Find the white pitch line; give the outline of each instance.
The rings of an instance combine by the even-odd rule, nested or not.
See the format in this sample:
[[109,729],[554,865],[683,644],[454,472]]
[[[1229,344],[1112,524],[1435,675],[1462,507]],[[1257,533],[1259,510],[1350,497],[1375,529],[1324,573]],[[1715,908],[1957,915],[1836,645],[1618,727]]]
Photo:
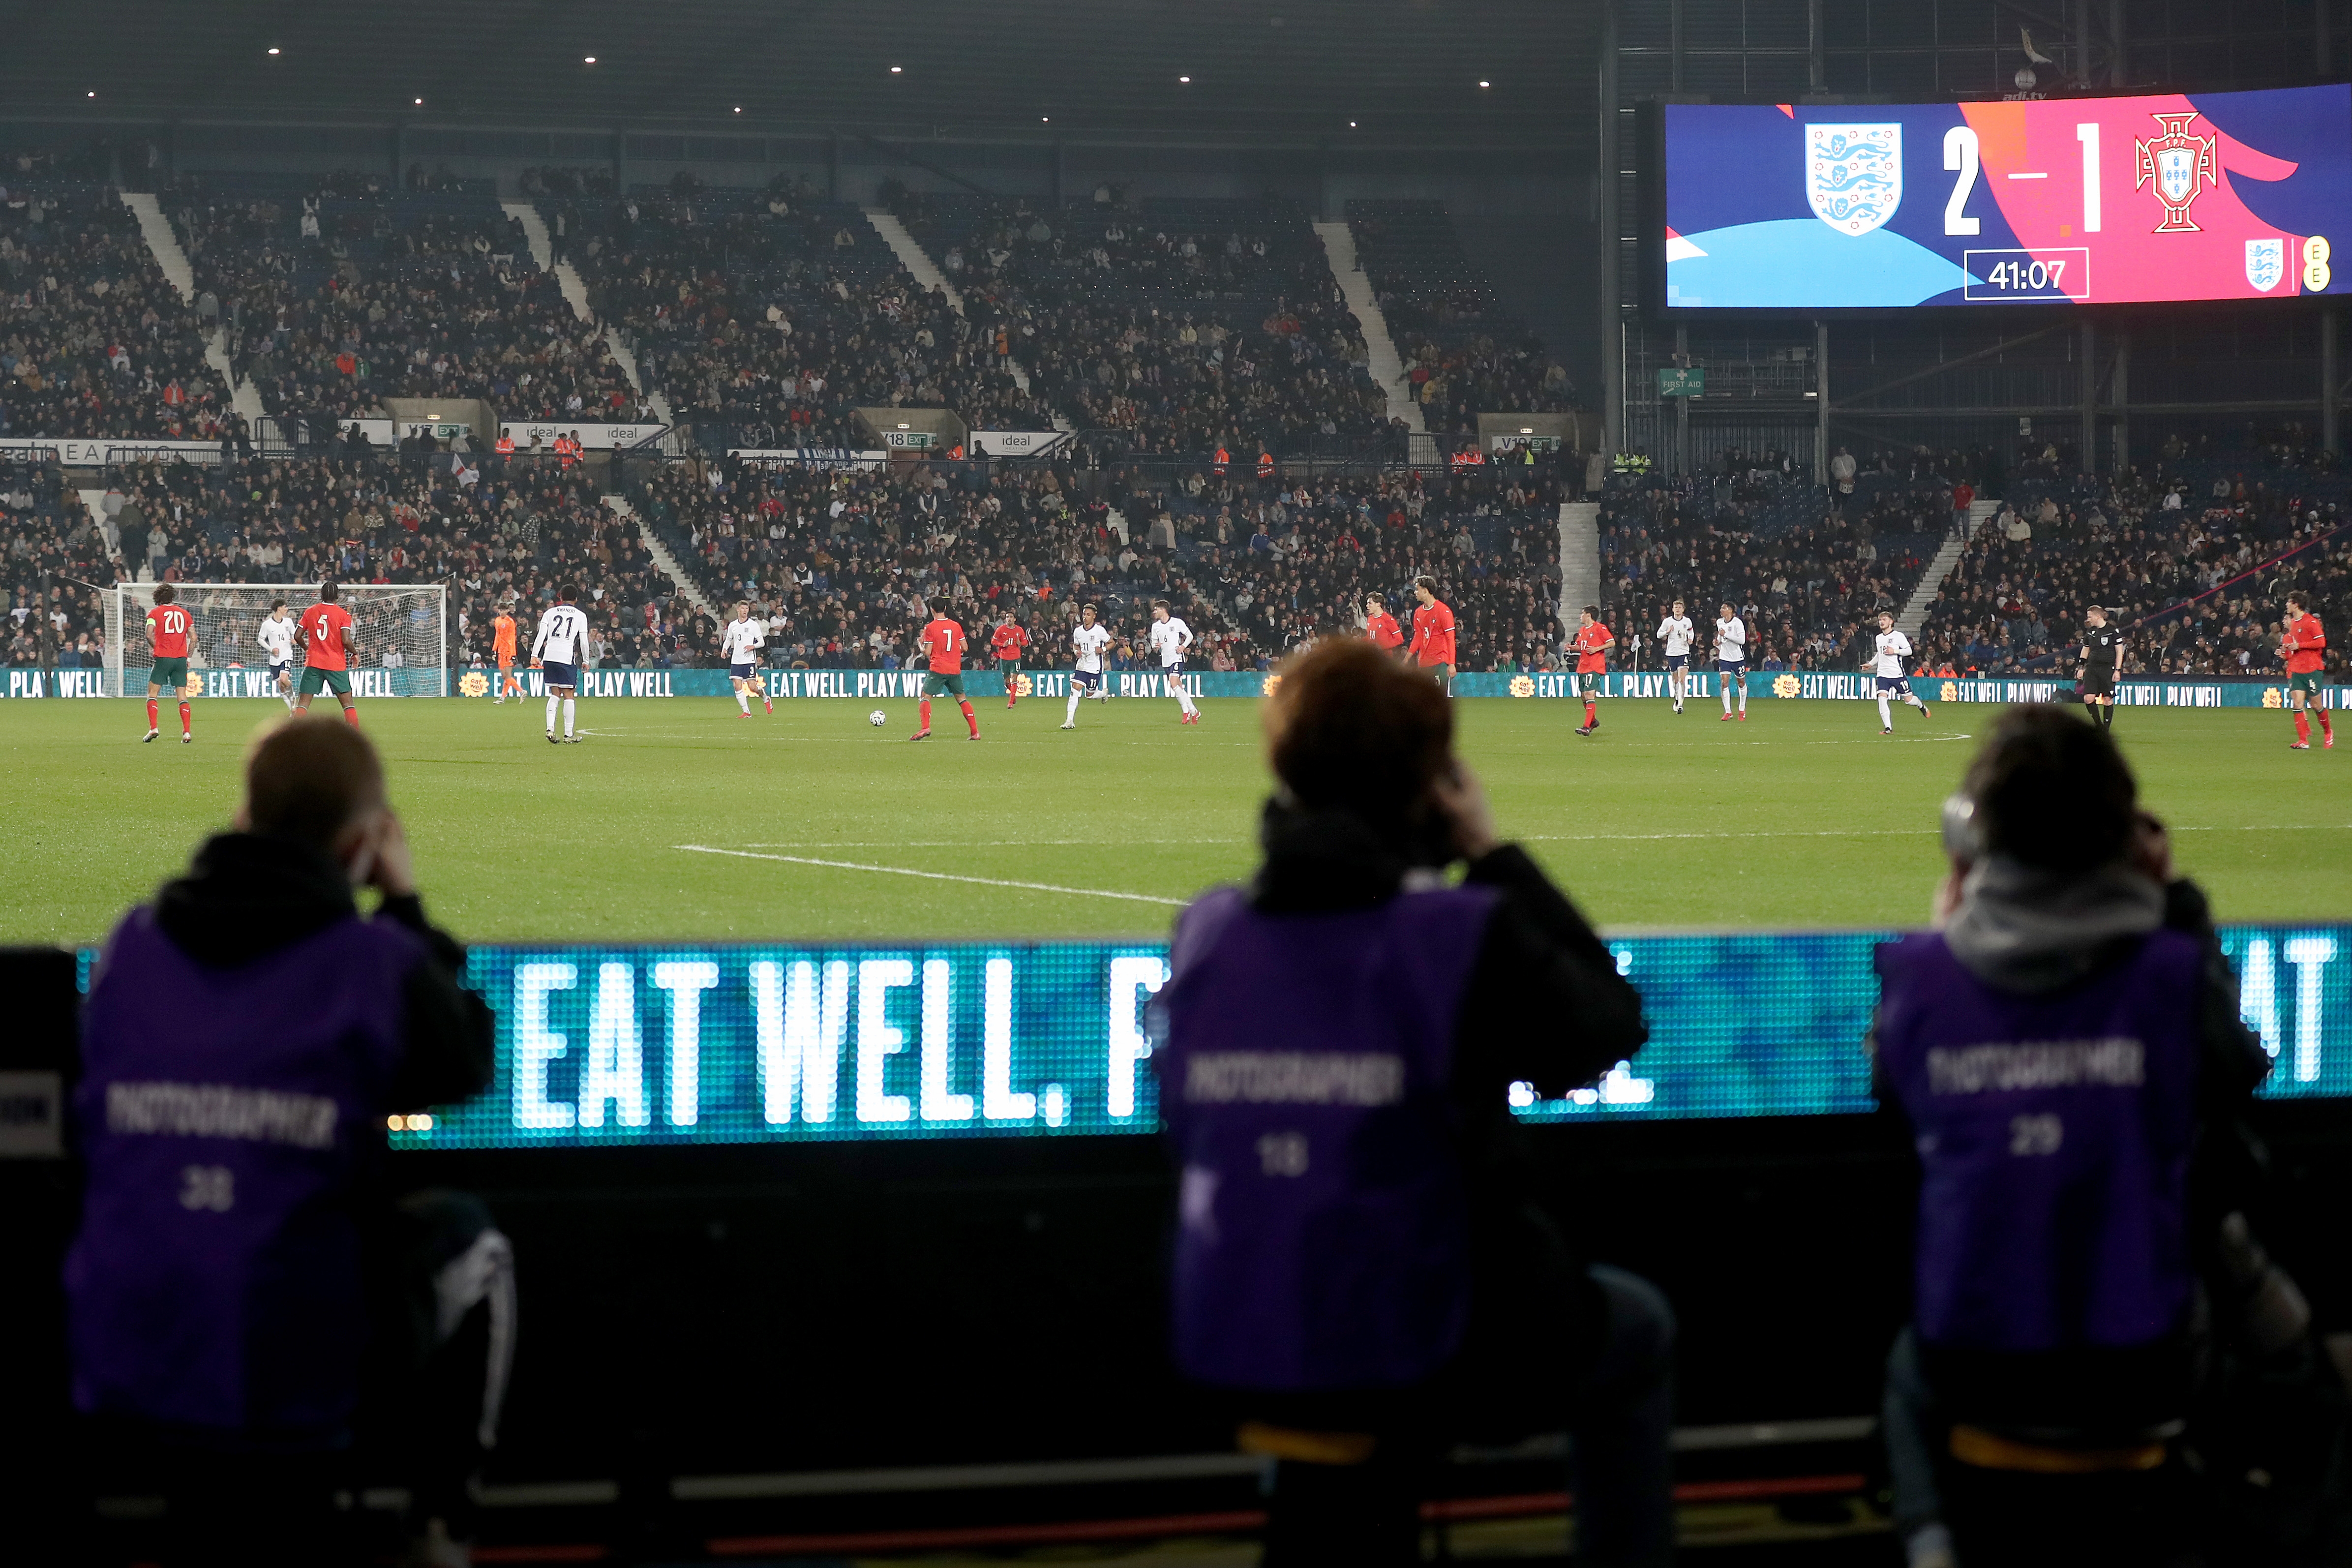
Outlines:
[[1081,896],[1089,896],[1182,908],[1188,900],[1109,890],[926,871],[909,868],[786,855],[764,854],[697,845],[673,846],[677,850],[818,867],[898,875],[929,879]]

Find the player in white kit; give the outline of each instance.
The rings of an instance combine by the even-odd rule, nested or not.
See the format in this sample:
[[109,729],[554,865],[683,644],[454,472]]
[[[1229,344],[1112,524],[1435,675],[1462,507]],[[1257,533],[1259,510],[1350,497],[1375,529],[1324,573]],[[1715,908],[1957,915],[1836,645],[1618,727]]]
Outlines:
[[1198,725],[1200,714],[1183,683],[1185,655],[1194,640],[1187,624],[1180,618],[1173,617],[1168,600],[1154,600],[1152,606],[1153,622],[1148,632],[1148,644],[1159,653],[1164,679],[1180,707],[1180,723]]
[[1671,614],[1661,621],[1656,635],[1664,645],[1664,657],[1674,713],[1682,714],[1688,680],[1688,653],[1695,637],[1694,625],[1685,613],[1685,603],[1677,598],[1672,605]]
[[[557,603],[542,614],[532,649],[532,658],[541,665],[548,698],[546,715],[547,738],[551,743],[578,743],[574,724],[578,666],[586,657],[587,619],[572,602],[573,591],[568,586],[556,590]],[[560,740],[554,731],[560,707],[564,733]]]
[[1874,653],[1869,668],[1876,676],[1876,700],[1884,734],[1893,734],[1890,700],[1895,697],[1927,715],[1930,712],[1929,706],[1910,689],[1903,663],[1914,651],[1906,636],[1895,628],[1893,614],[1882,611],[1877,617],[1879,629],[1874,640]]
[[1070,642],[1076,654],[1065,721],[1059,728],[1073,731],[1078,702],[1083,695],[1101,696],[1104,689],[1103,664],[1105,651],[1113,640],[1109,630],[1097,623],[1097,606],[1090,603],[1082,606],[1080,624],[1071,631]]
[[257,633],[257,642],[268,652],[268,666],[275,689],[290,711],[295,706],[293,689],[293,656],[300,625],[287,613],[284,599],[275,599],[268,615],[261,623]]
[[1746,715],[1748,632],[1735,606],[1727,601],[1719,606],[1720,614],[1715,626],[1717,661],[1726,722],[1734,720],[1734,689],[1738,696],[1737,721],[1744,721]]
[[722,647],[729,663],[730,681],[742,717],[749,719],[749,697],[755,687],[759,689],[767,713],[772,715],[773,708],[759,673],[758,655],[765,641],[765,624],[751,616],[749,600],[739,600],[734,604],[735,616],[723,633]]

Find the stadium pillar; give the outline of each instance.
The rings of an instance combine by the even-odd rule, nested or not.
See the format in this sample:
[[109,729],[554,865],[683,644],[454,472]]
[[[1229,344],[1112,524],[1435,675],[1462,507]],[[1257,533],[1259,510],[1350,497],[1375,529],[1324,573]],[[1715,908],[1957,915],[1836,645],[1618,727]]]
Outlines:
[[1669,0],[1670,89],[1678,93],[1684,89],[1685,18],[1685,0]]
[[1829,329],[1826,321],[1816,320],[1814,353],[1816,367],[1816,422],[1814,464],[1814,483],[1825,485],[1829,482],[1827,472],[1831,401],[1829,362]]
[[2337,346],[2338,326],[2336,311],[2332,305],[2323,309],[2320,319],[2321,333],[2321,437],[2323,449],[2332,455],[2339,455],[2339,396],[2340,378]]
[[[1673,470],[1677,476],[1691,473],[1689,429],[1689,397],[1684,396],[1675,399],[1676,412],[1675,438]],[[1689,363],[1687,329],[1677,325],[1675,335],[1675,363],[1686,368]]]
[[2131,341],[2129,331],[2119,331],[2116,336],[2110,391],[2110,404],[2114,416],[2114,427],[2111,472],[2120,474],[2130,464],[2129,406],[2129,369]]
[[840,201],[841,138],[838,132],[829,132],[826,141],[826,163],[827,201],[836,203]]
[[[2126,57],[2125,0],[2108,0],[2108,28],[2111,55],[2110,67],[2110,83],[2119,89],[2126,85],[2128,78]],[[2322,12],[2321,27],[2325,28],[2325,5],[2316,8]]]
[[1825,65],[1823,16],[1823,0],[1808,0],[1808,65],[1810,91],[1818,93],[1825,90]]
[[2080,401],[2079,473],[2095,473],[2097,469],[2096,449],[2097,415],[2096,340],[2095,323],[2086,317],[2080,322]]
[[1623,335],[1625,329],[1619,298],[1622,240],[1618,201],[1622,164],[1619,143],[1618,66],[1619,35],[1619,0],[1601,0],[1599,60],[1596,191],[1596,300],[1599,317],[1598,352],[1601,362],[1604,451],[1612,458],[1625,449]]

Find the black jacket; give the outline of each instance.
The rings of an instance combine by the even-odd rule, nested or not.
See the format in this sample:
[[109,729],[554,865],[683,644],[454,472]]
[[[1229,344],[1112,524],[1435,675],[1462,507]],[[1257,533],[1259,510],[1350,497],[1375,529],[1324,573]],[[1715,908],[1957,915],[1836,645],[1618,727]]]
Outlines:
[[[232,968],[299,940],[356,911],[352,890],[342,868],[326,855],[301,843],[252,833],[215,836],[199,849],[186,876],[163,885],[154,904],[159,927],[186,954],[209,967]],[[387,1101],[386,1110],[401,1114],[466,1100],[489,1086],[493,1071],[494,1022],[483,999],[461,985],[465,956],[462,945],[426,921],[418,896],[386,898],[376,918],[394,921],[420,936],[429,955],[404,979],[404,1051]]]

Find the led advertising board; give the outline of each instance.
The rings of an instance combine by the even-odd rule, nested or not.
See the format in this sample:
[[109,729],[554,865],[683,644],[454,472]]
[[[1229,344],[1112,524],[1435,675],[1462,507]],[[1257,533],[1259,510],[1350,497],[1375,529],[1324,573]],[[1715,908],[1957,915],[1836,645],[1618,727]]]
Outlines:
[[[1166,977],[1165,948],[1151,944],[955,944],[881,946],[686,945],[472,948],[467,976],[498,1014],[498,1082],[489,1094],[394,1129],[397,1148],[507,1149],[1153,1133],[1158,1126],[1148,1001]],[[1890,932],[1634,936],[1609,941],[1622,971],[1642,990],[1653,1040],[1591,1089],[1556,1101],[1515,1091],[1516,1112],[1531,1122],[1858,1113],[1872,1109],[1864,1039],[1877,994],[1871,952]],[[2243,1015],[2278,1060],[2266,1092],[2276,1097],[2352,1096],[2352,927],[2228,926],[2222,939],[2242,980]]]
[[1664,303],[1666,310],[1819,310],[1993,304],[2087,304],[2288,299],[2352,289],[2332,255],[2352,219],[2352,87],[2337,85],[2258,91],[1912,105],[1664,105],[1663,120]]

